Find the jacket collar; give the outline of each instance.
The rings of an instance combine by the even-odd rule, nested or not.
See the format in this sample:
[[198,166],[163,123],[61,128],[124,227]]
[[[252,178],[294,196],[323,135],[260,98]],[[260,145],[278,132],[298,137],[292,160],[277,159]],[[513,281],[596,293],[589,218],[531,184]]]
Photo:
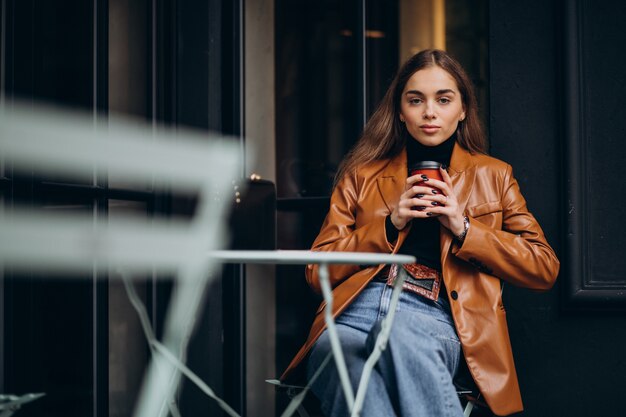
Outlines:
[[474,185],[476,171],[476,167],[474,157],[457,143],[454,147],[450,162],[449,172],[452,182],[454,191],[460,206],[465,210],[470,195]]
[[[400,153],[390,160],[383,170],[378,179],[378,186],[384,201],[390,211],[392,211],[400,196],[404,192],[407,176],[407,158],[406,149],[403,149]],[[452,181],[455,193],[460,205],[465,208],[473,187],[475,176],[475,163],[471,154],[457,143],[454,147],[451,157],[449,171]]]
[[379,190],[388,209],[391,212],[397,203],[401,195],[404,191],[408,172],[407,171],[407,155],[405,147],[400,153],[391,159],[389,161],[383,170],[381,174],[377,179]]

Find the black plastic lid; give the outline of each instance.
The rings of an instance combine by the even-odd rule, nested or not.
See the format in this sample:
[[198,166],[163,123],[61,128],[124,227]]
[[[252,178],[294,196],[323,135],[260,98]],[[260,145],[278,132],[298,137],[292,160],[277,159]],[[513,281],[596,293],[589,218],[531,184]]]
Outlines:
[[434,161],[420,161],[413,164],[409,167],[409,171],[411,171],[421,169],[438,169],[440,168],[442,164],[438,162]]

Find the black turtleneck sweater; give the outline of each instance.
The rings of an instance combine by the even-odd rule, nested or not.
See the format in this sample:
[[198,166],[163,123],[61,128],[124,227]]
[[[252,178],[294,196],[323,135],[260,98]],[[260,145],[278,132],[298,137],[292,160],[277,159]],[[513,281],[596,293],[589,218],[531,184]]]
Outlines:
[[[441,271],[440,252],[440,222],[435,218],[427,218],[423,219],[413,219],[411,229],[399,252],[405,254],[414,255],[419,263],[434,269]],[[433,147],[424,146],[417,141],[409,137],[406,144],[407,154],[407,165],[410,166],[415,163],[421,161],[436,161],[448,167],[456,138],[454,135],[441,144]],[[386,225],[386,231],[388,242],[396,242],[398,235],[398,231],[390,220],[390,216],[387,216]]]

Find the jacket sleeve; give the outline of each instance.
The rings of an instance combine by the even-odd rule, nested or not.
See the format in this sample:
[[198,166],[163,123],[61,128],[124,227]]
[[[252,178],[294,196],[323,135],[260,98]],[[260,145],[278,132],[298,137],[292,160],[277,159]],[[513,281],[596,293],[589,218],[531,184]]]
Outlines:
[[461,246],[455,243],[451,251],[455,256],[472,264],[481,271],[498,277],[505,281],[517,286],[540,290],[546,290],[552,287],[558,274],[560,264],[553,250],[546,241],[543,231],[534,217],[528,210],[518,184],[513,176],[511,167],[507,166],[501,194],[502,212],[502,230],[497,230],[470,217],[470,227],[464,241]]
[[[386,240],[385,216],[376,216],[368,222],[357,227],[356,213],[358,212],[360,192],[356,173],[345,175],[335,188],[331,196],[330,208],[319,233],[312,247],[312,251],[330,251],[391,253],[395,247]],[[358,265],[329,265],[330,284],[333,288],[347,278],[363,268]],[[308,283],[315,292],[321,292],[318,273],[318,265],[308,265],[306,269],[306,278]]]

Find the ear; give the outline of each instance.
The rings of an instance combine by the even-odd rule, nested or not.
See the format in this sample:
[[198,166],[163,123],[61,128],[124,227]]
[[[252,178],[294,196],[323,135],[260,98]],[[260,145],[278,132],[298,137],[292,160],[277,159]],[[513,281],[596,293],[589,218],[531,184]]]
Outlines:
[[465,120],[466,116],[465,111],[463,111],[460,117],[459,122],[461,122]]

